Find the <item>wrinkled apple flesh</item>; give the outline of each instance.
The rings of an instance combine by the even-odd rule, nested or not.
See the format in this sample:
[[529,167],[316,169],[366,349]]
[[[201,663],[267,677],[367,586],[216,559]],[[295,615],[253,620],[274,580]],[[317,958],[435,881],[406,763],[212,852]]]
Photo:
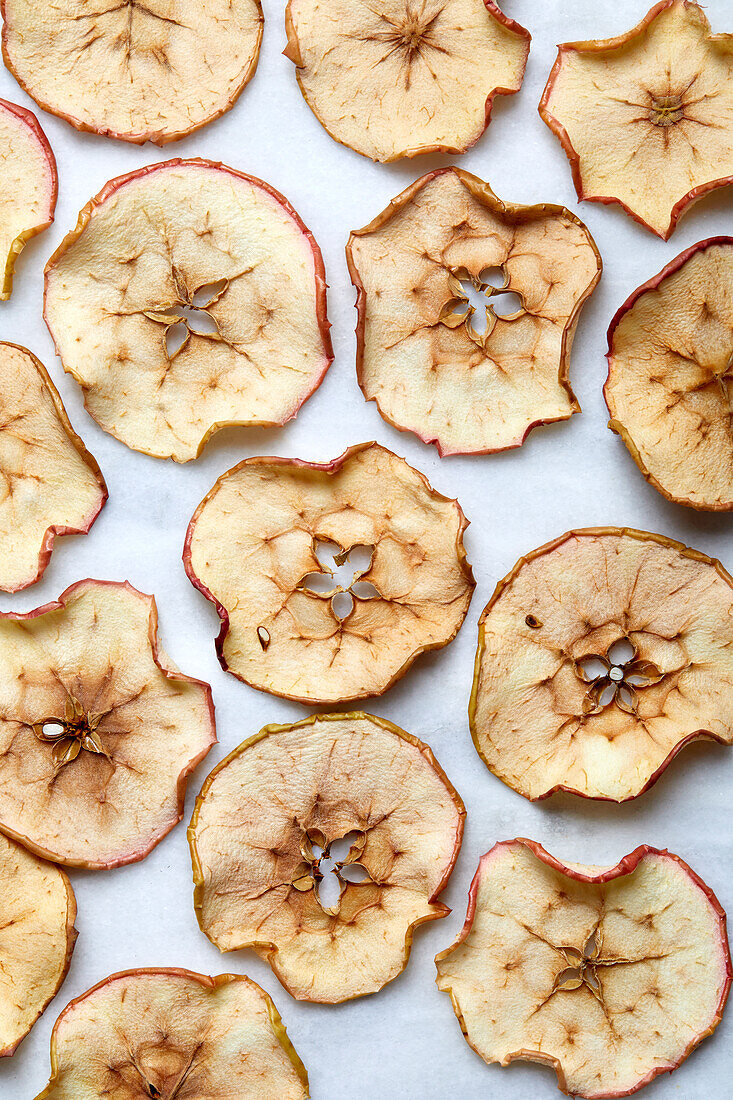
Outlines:
[[643,846],[613,867],[603,868],[561,863],[533,841],[521,839],[499,843],[482,859],[472,884],[465,927],[454,945],[436,957],[438,987],[449,993],[466,1039],[483,1059],[505,1066],[519,1058],[554,1067],[562,1092],[594,1099],[629,1095],[663,1072],[674,1070],[719,1023],[731,982],[731,961],[725,927],[725,915],[712,892],[677,855]]
[[209,777],[197,802],[189,832],[195,879],[195,905],[202,930],[223,952],[249,947],[269,962],[282,984],[298,999],[334,1003],[376,991],[401,973],[407,964],[413,930],[418,924],[445,916],[449,911],[438,899],[452,869],[462,837],[465,808],[426,746],[386,721],[361,713],[316,716],[292,726],[270,726],[234,751]]

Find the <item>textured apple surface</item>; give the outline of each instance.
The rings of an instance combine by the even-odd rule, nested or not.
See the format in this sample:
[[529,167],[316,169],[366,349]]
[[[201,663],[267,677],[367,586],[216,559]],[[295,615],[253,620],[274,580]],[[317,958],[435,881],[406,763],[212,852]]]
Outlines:
[[128,585],[87,580],[70,587],[57,601],[26,614],[6,612],[0,618],[0,827],[39,855],[72,866],[106,868],[140,860],[181,820],[187,776],[215,742],[211,689],[177,671],[158,643],[156,602]]
[[248,977],[223,975],[212,978],[179,969],[142,969],[113,975],[66,1006],[55,1026],[51,1042],[52,1079],[37,1100],[96,1100],[108,1096],[118,1100],[261,1100],[265,1096],[286,1100],[308,1100],[308,1074],[290,1042],[277,1010],[268,995]]
[[73,890],[65,873],[26,850],[14,841],[0,834],[0,1057],[11,1056],[61,986],[67,972],[76,938],[74,923],[77,911]]
[[733,580],[718,562],[665,537],[627,529],[603,528],[571,532],[524,557],[498,586],[480,621],[478,653],[470,713],[474,743],[486,763],[503,781],[530,799],[543,798],[559,788],[593,798],[623,801],[636,797],[651,785],[686,743],[705,736],[727,745],[733,742]]
[[466,1039],[483,1059],[505,1065],[518,1058],[553,1066],[562,1092],[593,1099],[628,1096],[662,1073],[675,1069],[720,1022],[731,980],[731,962],[723,912],[713,894],[680,858],[667,852],[641,846],[611,869],[562,864],[533,841],[521,839],[499,843],[483,857],[471,887],[465,926],[456,943],[436,957],[439,989],[449,993]]
[[385,162],[430,152],[462,153],[475,143],[487,127],[495,94],[514,94],[521,87],[529,51],[530,33],[503,14],[491,0],[388,0],[376,6],[364,0],[289,0],[286,16],[288,39],[286,54],[296,66],[297,78],[304,98],[326,130],[338,141],[375,160]]
[[302,1000],[337,1002],[374,992],[401,973],[408,962],[413,929],[421,923],[448,915],[449,909],[437,900],[450,874],[460,846],[466,810],[427,746],[386,721],[361,713],[315,716],[293,726],[271,726],[238,748],[212,773],[199,796],[189,832],[196,884],[195,903],[202,930],[223,952],[250,947],[267,960],[289,993]]
[[576,189],[580,199],[621,204],[637,221],[667,240],[688,204],[713,189],[730,182],[733,175],[733,35],[713,35],[702,8],[689,0],[664,0],[651,9],[639,25],[620,37],[560,45],[558,57],[540,103],[540,115],[561,141],[571,163]]
[[[338,702],[382,693],[404,674],[419,654],[451,642],[465,618],[474,584],[463,546],[464,516],[457,503],[435,492],[424,477],[402,459],[374,442],[351,448],[327,466],[287,459],[256,458],[245,461],[222,476],[199,506],[189,526],[183,557],[190,580],[216,605],[223,625],[217,645],[223,666],[254,687],[286,697],[314,703]],[[318,560],[325,545],[337,550],[333,569]],[[340,582],[333,570],[361,559]]]
[[46,266],[45,316],[65,368],[82,385],[88,410],[105,430],[132,448],[157,457],[186,461],[195,458],[211,435],[226,424],[269,425],[286,423],[318,386],[332,359],[326,314],[326,286],[320,249],[287,200],[263,183],[208,160],[168,161],[111,181],[81,212],[78,222]]
[[44,109],[61,117],[79,129],[135,143],[151,141],[161,145],[190,134],[229,110],[256,70],[263,28],[260,0],[120,0],[116,3],[91,3],[87,0],[58,0],[52,4],[23,0],[3,0],[3,50],[6,64],[26,92]]
[[56,536],[88,532],[107,499],[106,485],[97,464],[71,426],[60,397],[42,364],[26,348],[0,342],[0,526],[0,589],[13,593],[39,580],[48,564]]
[[620,434],[646,479],[670,500],[702,510],[725,511],[733,508],[733,425],[730,414],[733,391],[733,300],[730,289],[733,278],[733,237],[703,240],[673,260],[663,271],[633,293],[615,317],[609,330],[609,372],[604,392],[611,417],[610,427]]
[[46,137],[34,114],[30,111],[11,102],[0,99],[0,242],[0,264],[3,268],[0,283],[0,300],[8,300],[12,292],[15,263],[28,240],[48,227],[53,221],[57,198],[58,184],[56,160]]
[[502,202],[479,178],[452,167],[424,176],[400,195],[371,224],[351,234],[347,254],[359,312],[357,372],[362,390],[389,422],[437,446],[441,454],[494,452],[520,445],[534,426],[568,418],[580,409],[568,380],[568,362],[580,311],[601,276],[601,258],[589,231],[568,209],[547,204],[524,206]]

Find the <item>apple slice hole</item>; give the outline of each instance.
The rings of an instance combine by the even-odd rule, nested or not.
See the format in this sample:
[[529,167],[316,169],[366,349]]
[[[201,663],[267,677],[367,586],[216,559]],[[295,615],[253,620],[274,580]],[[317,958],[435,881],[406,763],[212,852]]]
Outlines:
[[631,642],[626,638],[621,638],[610,646],[608,653],[608,660],[613,665],[622,666],[633,660],[636,651]]
[[353,610],[354,604],[354,599],[350,592],[338,592],[333,597],[331,602],[333,611],[336,617],[342,621],[348,617]]

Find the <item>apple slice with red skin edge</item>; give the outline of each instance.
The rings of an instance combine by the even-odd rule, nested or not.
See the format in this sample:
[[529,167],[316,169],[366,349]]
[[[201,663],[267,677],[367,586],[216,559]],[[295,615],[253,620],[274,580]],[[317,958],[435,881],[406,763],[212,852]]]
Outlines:
[[631,31],[612,39],[566,43],[561,46],[539,106],[540,115],[560,141],[569,160],[579,200],[618,204],[640,224],[667,241],[688,205],[714,189],[733,182],[733,35],[713,35],[702,8],[689,0],[661,0]]
[[77,911],[74,893],[67,875],[57,867],[37,857],[11,839],[0,834],[0,1057],[11,1056],[61,987],[68,970],[77,935],[74,925]]
[[[451,911],[437,899],[449,880],[461,843],[466,808],[427,746],[388,721],[360,712],[313,716],[293,725],[270,725],[234,750],[208,777],[197,800],[189,831],[195,883],[194,902],[201,929],[222,952],[250,948],[267,961],[290,994],[300,1000],[335,1003],[375,992],[399,975],[407,965],[415,926],[445,916]],[[338,877],[338,898],[332,906],[322,895],[322,879],[333,871]]]
[[732,979],[725,914],[711,889],[676,855],[643,845],[609,869],[568,864],[555,859],[534,841],[521,838],[496,844],[481,860],[470,889],[466,923],[454,945],[436,956],[438,988],[449,993],[467,1043],[487,1062],[507,1066],[517,1058],[552,1066],[562,1092],[595,1100],[629,1096],[662,1073],[673,1071],[720,1022]]
[[131,448],[153,456],[184,462],[197,457],[211,434],[228,425],[271,426],[286,423],[319,386],[333,358],[326,312],[326,286],[322,255],[312,235],[284,197],[263,182],[215,162],[197,159],[164,161],[113,180],[81,211],[76,229],[69,233],[46,266],[45,317],[65,370],[82,385],[87,409],[103,428]]
[[60,396],[41,362],[23,346],[0,342],[0,590],[13,593],[38,581],[47,567],[57,536],[88,532],[108,498],[106,484],[98,465],[70,424]]
[[87,580],[71,586],[57,601],[27,613],[3,612],[0,621],[0,829],[38,855],[69,866],[100,870],[142,860],[182,818],[187,778],[216,741],[210,686],[179,673],[158,643],[156,602],[127,584]]
[[[91,5],[85,0],[65,0],[53,5],[38,4],[33,0],[0,0],[3,19],[2,43],[4,63],[26,93],[44,109],[70,123],[75,129],[138,144],[150,141],[160,146],[195,132],[230,110],[256,70],[263,31],[261,0],[123,0],[107,7]],[[202,72],[209,78],[207,88],[199,77]]]
[[[373,442],[352,447],[326,465],[285,458],[249,458],[222,475],[198,507],[190,523],[182,555],[189,580],[216,606],[222,625],[216,648],[223,668],[257,689],[308,704],[333,703],[382,694],[404,674],[419,654],[446,645],[455,637],[466,615],[475,582],[462,543],[467,522],[457,502],[434,491],[424,476],[390,451]],[[351,565],[359,551],[369,556],[364,568],[354,568],[351,583],[342,586],[319,558],[323,544],[337,546],[336,564]],[[345,600],[351,607],[341,615],[338,602]],[[321,591],[312,578],[325,582]]]
[[666,537],[625,528],[594,528],[570,532],[523,557],[496,589],[479,622],[479,638],[469,716],[475,748],[492,772],[525,797],[535,801],[561,790],[591,798],[622,802],[636,797],[653,785],[674,757],[690,742],[704,737],[728,745],[733,742],[733,580],[719,562]]
[[0,285],[0,301],[6,301],[11,297],[15,264],[27,242],[53,223],[58,193],[58,178],[56,161],[50,145],[35,115],[27,109],[0,98],[0,162],[2,166],[2,187],[0,191],[0,255],[3,259],[3,273]]
[[733,274],[733,237],[714,237],[691,246],[635,292],[617,312],[608,331],[608,374],[603,393],[612,418],[608,426],[620,435],[646,480],[670,501],[701,510],[726,511],[733,509],[733,427],[731,423],[731,398],[733,394],[733,308],[728,291]]
[[503,13],[492,0],[387,0],[376,8],[364,0],[289,0],[286,11],[287,47],[284,53],[295,65],[298,83],[306,102],[328,133],[338,142],[375,161],[386,162],[429,153],[463,153],[479,139],[489,124],[494,96],[518,93],[523,80],[531,39],[530,33]]
[[[347,248],[348,267],[357,292],[357,377],[366,399],[376,401],[381,415],[391,424],[437,446],[440,454],[489,453],[519,446],[535,426],[568,418],[580,409],[568,379],[569,357],[581,309],[600,279],[601,257],[588,229],[566,208],[548,204],[526,206],[502,202],[479,178],[456,168],[442,168],[421,178],[390,203],[368,226],[351,234]],[[479,313],[468,299],[469,284],[485,298]],[[497,313],[509,293],[518,303],[507,312]]]
[[228,974],[210,977],[182,969],[146,968],[114,974],[69,1003],[56,1022],[51,1039],[51,1082],[35,1100],[97,1100],[101,1096],[114,1096],[114,1100],[193,1098],[209,1100],[263,1100],[264,1096],[285,1100],[308,1100],[308,1074],[290,1041],[279,1014],[268,994],[248,977]]

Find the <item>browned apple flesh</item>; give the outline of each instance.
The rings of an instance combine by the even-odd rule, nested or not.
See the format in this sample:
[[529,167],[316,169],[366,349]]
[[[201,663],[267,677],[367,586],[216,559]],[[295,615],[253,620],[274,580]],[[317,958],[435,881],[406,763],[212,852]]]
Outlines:
[[108,497],[106,486],[99,467],[71,426],[60,397],[42,364],[26,349],[13,344],[0,343],[0,590],[15,592],[37,581],[48,565],[56,536],[88,532]]
[[224,952],[248,947],[267,960],[286,989],[297,999],[333,1003],[372,993],[402,973],[408,961],[414,927],[451,912],[438,898],[450,875],[460,846],[466,810],[427,746],[386,721],[363,713],[316,715],[295,725],[269,726],[235,750],[208,778],[198,799],[189,832],[194,870],[195,904],[202,931]]
[[563,1093],[594,1099],[629,1096],[661,1074],[675,1069],[720,1022],[732,976],[724,913],[713,893],[679,857],[644,845],[610,868],[561,863],[535,842],[521,839],[499,843],[482,858],[470,890],[466,925],[454,945],[436,957],[439,989],[448,992],[467,1041],[486,1062],[506,1066],[518,1058],[553,1067]]
[[540,104],[540,115],[561,141],[571,165],[579,199],[620,204],[635,220],[667,240],[688,204],[717,187],[730,183],[733,176],[733,35],[713,33],[701,6],[688,0],[665,0],[655,5],[635,28],[613,39],[566,43],[561,46]]
[[44,132],[33,113],[19,105],[0,99],[0,215],[0,260],[3,270],[0,286],[0,301],[8,300],[12,292],[15,263],[28,240],[44,230],[53,222],[58,190],[58,178],[55,158]]
[[722,511],[733,509],[733,303],[729,292],[733,276],[733,237],[703,240],[681,254],[658,274],[634,292],[617,313],[609,330],[609,372],[604,391],[611,418],[609,426],[620,434],[645,478],[669,500],[699,509]]
[[458,504],[434,491],[422,475],[377,443],[357,445],[326,465],[279,458],[247,459],[222,476],[199,506],[188,529],[183,560],[192,583],[215,604],[223,625],[216,645],[223,667],[257,689],[309,703],[330,703],[381,694],[402,676],[421,652],[442,647],[454,638],[466,615],[474,584],[463,546],[463,532],[468,525]]
[[357,373],[362,390],[391,424],[437,446],[441,454],[493,452],[520,445],[534,426],[567,418],[579,408],[568,379],[568,361],[581,308],[598,282],[603,264],[588,229],[566,208],[545,204],[526,206],[502,202],[482,180],[456,168],[440,169],[416,181],[366,227],[351,234],[347,254],[352,280],[357,289],[358,327]]
[[479,642],[470,713],[474,744],[490,770],[528,799],[540,799],[561,788],[588,797],[621,802],[636,797],[653,784],[684,745],[703,736],[727,745],[733,741],[733,580],[718,562],[662,536],[617,527],[573,531],[523,557],[496,589],[479,622]]
[[38,858],[10,839],[0,834],[0,1057],[12,1055],[59,989],[67,973],[77,933],[74,927],[76,908],[74,893],[67,877],[60,869]]
[[377,5],[364,0],[289,0],[286,13],[288,44],[284,54],[296,65],[297,79],[306,102],[327,131],[337,141],[374,160],[385,162],[431,152],[462,153],[475,143],[487,128],[495,95],[514,94],[521,87],[529,51],[530,33],[505,15],[492,0],[385,0]]
[[316,242],[285,198],[265,184],[212,161],[178,160],[157,164],[111,181],[81,212],[77,226],[65,239],[46,267],[45,316],[65,368],[82,385],[88,410],[106,431],[138,451],[183,462],[195,458],[211,435],[226,424],[269,425],[286,423],[319,385],[332,359],[326,314],[326,288],[322,257]]
[[0,828],[37,854],[74,867],[107,868],[140,860],[181,820],[187,776],[216,742],[210,688],[178,672],[158,643],[156,603],[127,584],[86,580],[67,589],[57,601],[28,613],[5,612],[0,615]]
[[42,108],[65,119],[78,129],[139,144],[149,140],[161,146],[195,131],[230,109],[256,70],[263,28],[260,0],[56,0],[52,3],[39,3],[34,0],[2,0],[3,28],[2,41],[5,64],[23,88]]
[[36,1100],[182,1100],[305,1100],[309,1097],[307,1072],[290,1042],[279,1014],[267,993],[245,976],[223,975],[211,978],[183,970],[150,968],[114,974],[70,1003],[59,1017],[51,1038],[52,1080]]

